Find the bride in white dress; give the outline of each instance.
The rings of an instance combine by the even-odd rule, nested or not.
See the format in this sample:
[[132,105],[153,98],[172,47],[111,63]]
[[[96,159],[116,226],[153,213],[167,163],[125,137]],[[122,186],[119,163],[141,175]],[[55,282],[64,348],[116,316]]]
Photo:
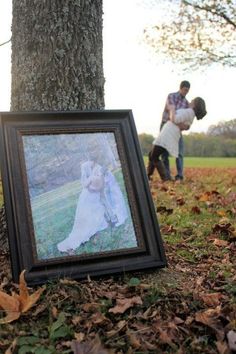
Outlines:
[[128,215],[123,195],[117,182],[113,174],[108,170],[104,169],[101,165],[96,162],[96,158],[81,164],[81,183],[83,188],[78,200],[73,227],[68,237],[56,245],[60,252],[69,252],[74,250],[87,241],[96,233],[105,229],[110,225],[117,227],[118,226],[124,223]]

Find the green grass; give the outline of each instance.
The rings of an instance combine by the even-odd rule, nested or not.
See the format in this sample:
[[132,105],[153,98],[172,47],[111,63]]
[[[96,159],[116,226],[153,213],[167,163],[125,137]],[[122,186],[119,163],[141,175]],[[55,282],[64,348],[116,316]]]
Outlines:
[[[184,167],[195,168],[236,168],[236,158],[231,158],[211,157],[185,157],[184,160]],[[170,163],[171,167],[175,167],[175,158],[171,157],[170,158]],[[147,158],[145,155],[144,160],[146,164],[147,162]]]
[[[232,168],[236,168],[236,158],[231,158],[211,157],[185,157],[184,159],[184,163],[185,167],[198,168],[198,167],[205,168]],[[175,159],[171,157],[170,160],[171,166],[174,166],[175,162]]]

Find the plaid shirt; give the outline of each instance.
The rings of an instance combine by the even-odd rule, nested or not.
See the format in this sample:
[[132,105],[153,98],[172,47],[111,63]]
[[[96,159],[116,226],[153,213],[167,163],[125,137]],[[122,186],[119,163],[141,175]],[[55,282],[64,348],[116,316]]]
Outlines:
[[[187,108],[189,107],[189,103],[186,98],[179,93],[180,92],[176,92],[174,93],[170,93],[167,98],[168,103],[174,105],[176,110],[182,108]],[[169,120],[169,113],[166,106],[165,105],[164,111],[162,116],[162,120],[161,124],[163,125],[165,123]]]

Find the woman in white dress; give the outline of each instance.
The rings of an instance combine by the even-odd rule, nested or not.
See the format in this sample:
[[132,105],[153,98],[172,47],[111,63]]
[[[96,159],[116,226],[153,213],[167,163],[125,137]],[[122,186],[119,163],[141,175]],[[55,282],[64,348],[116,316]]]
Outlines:
[[74,250],[80,246],[83,243],[89,240],[91,236],[95,235],[96,233],[105,229],[110,225],[115,226],[121,225],[127,217],[127,211],[123,196],[113,174],[109,171],[104,169],[101,165],[97,163],[97,158],[96,153],[91,154],[90,159],[81,165],[81,183],[83,188],[78,200],[73,227],[68,237],[57,245],[58,250],[61,252],[69,252]]
[[[199,120],[203,118],[207,114],[206,110],[205,101],[201,97],[197,97],[193,99],[189,105],[189,108],[183,108],[176,111],[173,105],[167,105],[170,112],[170,119],[163,127],[158,136],[153,143],[153,148],[150,154],[150,160],[152,164],[156,167],[158,172],[160,176],[163,181],[167,180],[167,176],[164,165],[160,158],[163,153],[164,152],[168,151],[169,154],[175,157],[178,157],[179,149],[179,140],[181,133],[180,127],[178,125],[184,123],[185,129],[189,129],[195,117]],[[147,172],[149,180],[154,170],[150,171],[149,168]]]

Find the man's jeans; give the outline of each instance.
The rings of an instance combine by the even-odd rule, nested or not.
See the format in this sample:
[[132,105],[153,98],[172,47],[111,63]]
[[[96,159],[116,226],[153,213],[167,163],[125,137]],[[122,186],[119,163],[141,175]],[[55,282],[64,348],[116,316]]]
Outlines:
[[[183,160],[184,148],[184,144],[182,134],[179,140],[179,154],[177,159],[176,157],[176,164],[177,174],[175,177],[176,180],[183,180]],[[169,160],[169,154],[167,151],[162,154],[162,160],[165,166],[166,170],[167,178],[170,179],[171,179],[170,167]]]
[[182,134],[179,140],[179,154],[177,159],[176,157],[176,163],[177,175],[175,177],[176,180],[183,180],[183,162],[184,148],[184,144],[183,137]]

